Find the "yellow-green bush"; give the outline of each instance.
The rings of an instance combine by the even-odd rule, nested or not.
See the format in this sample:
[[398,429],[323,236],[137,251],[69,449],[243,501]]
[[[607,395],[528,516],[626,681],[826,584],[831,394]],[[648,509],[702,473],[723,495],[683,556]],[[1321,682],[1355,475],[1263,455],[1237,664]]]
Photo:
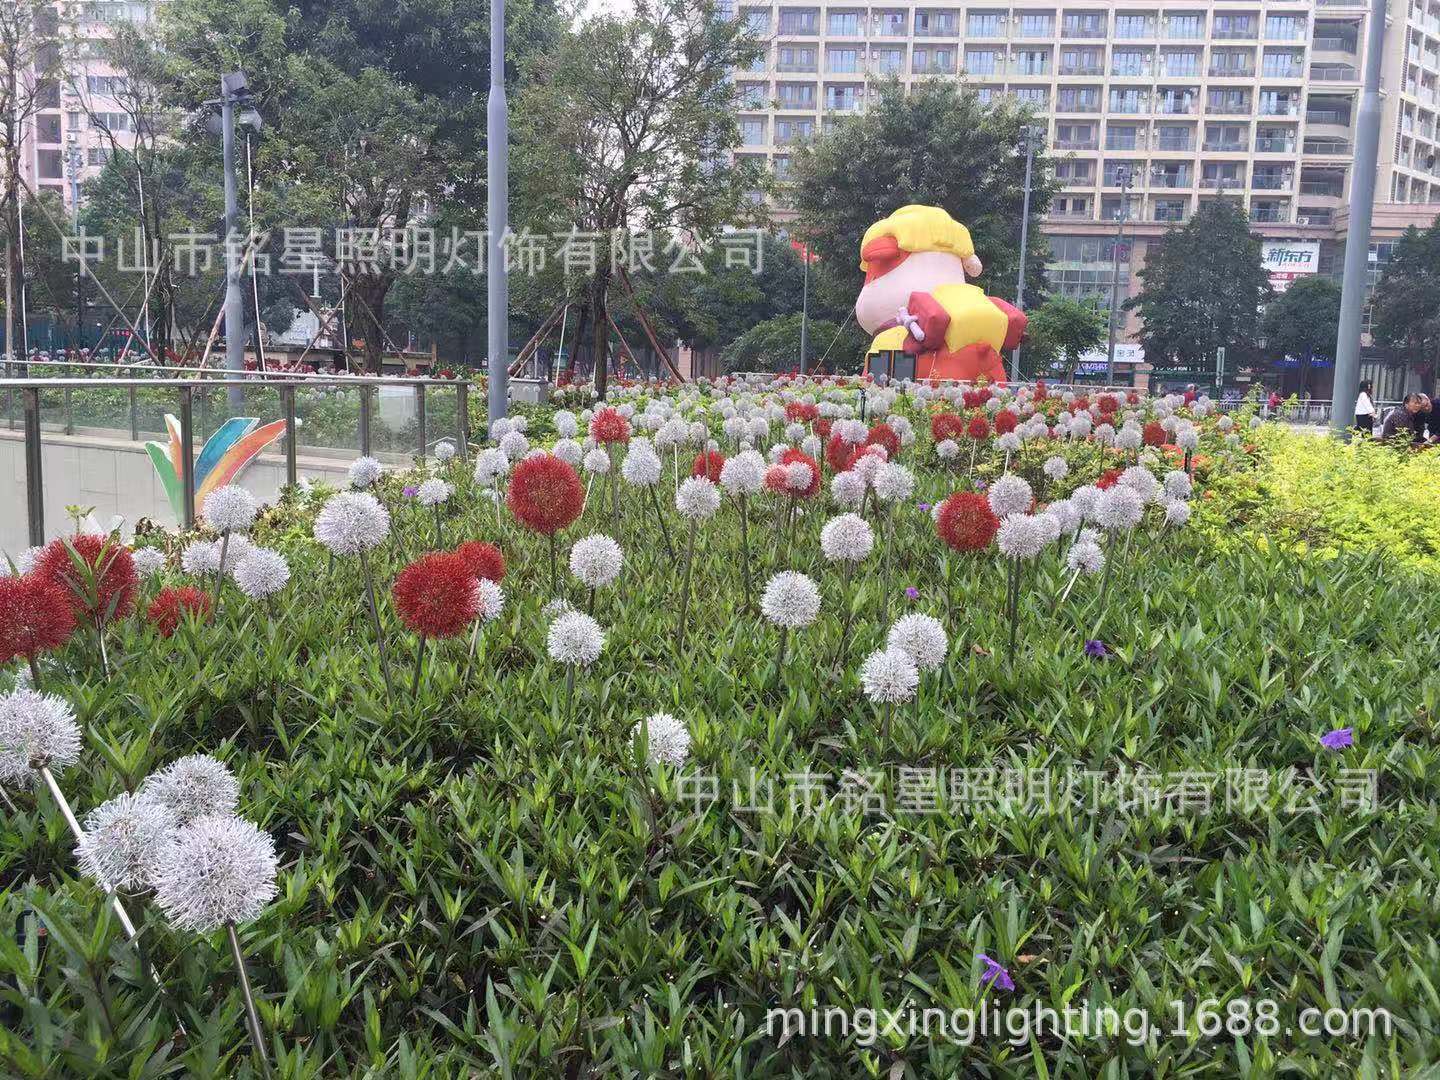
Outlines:
[[1301,433],[1279,425],[1268,425],[1252,433],[1259,450],[1253,469],[1220,475],[1210,487],[1214,497],[1204,500],[1200,519],[1224,544],[1265,545],[1274,544],[1327,557],[1344,550],[1380,551],[1403,566],[1440,574],[1440,450],[1415,451],[1393,448],[1371,440],[1356,440],[1348,444],[1316,434]]

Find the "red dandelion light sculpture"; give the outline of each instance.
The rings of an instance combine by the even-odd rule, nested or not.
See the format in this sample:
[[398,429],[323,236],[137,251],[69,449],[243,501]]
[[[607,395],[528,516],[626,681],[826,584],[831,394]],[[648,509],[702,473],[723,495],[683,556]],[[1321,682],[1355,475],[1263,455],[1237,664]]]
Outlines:
[[[76,615],[83,615],[95,625],[126,617],[133,611],[138,578],[129,549],[115,539],[91,534],[78,534],[69,538],[52,540],[38,558],[34,573],[55,585],[63,592]],[[77,555],[84,568],[75,562]]]
[[806,465],[810,470],[810,482],[806,489],[789,492],[799,498],[810,499],[818,493],[820,485],[820,468],[818,463],[811,457],[800,450],[792,447],[784,452],[779,459],[779,464],[786,467],[798,463]]
[[566,462],[552,454],[547,453],[525,458],[516,465],[513,471],[507,496],[507,504],[512,514],[526,527],[540,534],[553,537],[555,533],[571,524],[580,516],[584,506],[584,488],[574,468]]
[[75,631],[75,616],[66,593],[51,582],[33,574],[0,578],[0,666],[17,657],[23,657],[33,666],[38,654],[60,648]]
[[717,451],[706,451],[696,456],[692,465],[691,476],[696,477],[706,477],[714,483],[719,483],[721,470],[726,460],[724,455]]
[[615,407],[606,407],[597,411],[593,416],[590,423],[590,434],[598,444],[628,443],[631,433],[631,424]]
[[858,454],[858,448],[837,435],[832,434],[827,440],[825,448],[825,459],[835,473],[847,471],[853,466]]
[[994,420],[994,430],[997,435],[1002,435],[1015,430],[1018,421],[1015,413],[1007,409],[1003,409],[995,413]]
[[471,572],[475,577],[491,581],[497,584],[503,582],[506,572],[505,558],[499,548],[492,544],[482,541],[467,541],[460,544],[455,550],[455,554],[465,561]]
[[1166,440],[1166,432],[1161,422],[1153,420],[1146,423],[1142,430],[1142,441],[1145,446],[1162,446]]
[[398,614],[408,628],[426,638],[449,638],[462,633],[479,615],[481,601],[474,571],[464,558],[452,551],[425,555],[403,569],[397,577],[392,588],[392,597]]
[[900,451],[900,441],[893,428],[886,423],[880,422],[871,427],[866,440],[866,445],[877,445],[883,447],[887,452],[889,459],[893,459],[897,457]]
[[964,434],[965,426],[961,417],[956,414],[946,412],[932,415],[930,422],[932,439],[937,443],[947,440],[957,440]]
[[208,618],[212,604],[209,593],[197,587],[188,585],[177,587],[166,587],[157,594],[146,610],[146,618],[158,631],[162,637],[170,638],[177,628],[181,619],[188,613],[192,613],[203,619]]
[[941,506],[936,522],[937,533],[943,542],[956,551],[978,551],[986,549],[995,536],[1000,524],[984,495],[973,492],[958,492],[948,497]]
[[986,418],[982,416],[975,416],[969,422],[966,429],[966,435],[972,440],[978,442],[986,440],[990,435],[991,430],[990,425]]

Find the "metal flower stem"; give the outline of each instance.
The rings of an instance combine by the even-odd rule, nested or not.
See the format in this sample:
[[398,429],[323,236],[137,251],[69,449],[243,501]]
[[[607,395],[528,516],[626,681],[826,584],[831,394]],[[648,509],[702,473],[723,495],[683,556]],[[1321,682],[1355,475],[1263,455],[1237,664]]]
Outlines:
[[412,700],[417,697],[427,642],[427,636],[422,632],[419,639],[412,682],[411,694]]
[[376,635],[377,647],[387,694],[387,701],[393,701],[393,689],[389,672],[384,633],[378,610],[372,574],[367,554],[363,549],[359,555],[365,579],[368,605]]
[[216,573],[216,579],[212,607],[214,614],[218,616],[225,569],[225,564],[228,552],[228,547],[231,531],[227,529],[222,532],[220,557]]
[[550,583],[552,594],[556,593],[558,589],[557,556],[557,543],[555,535],[552,531],[548,537],[549,549]]
[[779,647],[777,657],[777,673],[782,670],[786,656],[788,641],[789,627],[782,626],[780,630],[779,641]]
[[697,529],[697,521],[692,517],[689,522],[683,574],[680,613],[677,635],[677,653],[683,653],[687,626],[688,608],[693,569],[695,540]]
[[568,727],[572,714],[573,697],[575,680],[575,664],[568,664],[566,671],[564,721]]
[[[77,843],[83,840],[85,835],[67,800],[48,766],[42,765],[37,770],[41,775],[60,810]],[[139,935],[137,930],[119,898],[112,892],[110,898],[120,924],[132,941]]]
[[465,672],[462,685],[468,686],[478,643],[481,628],[483,624],[481,620],[477,619],[472,630],[466,662]]
[[234,924],[226,922],[226,930],[239,978],[246,1010],[247,1025],[256,1054],[260,1061],[264,1075],[271,1076],[271,1068],[264,1042],[264,1034],[261,1027],[248,974],[235,929]]
[[658,496],[655,489],[655,485],[649,485],[649,490],[656,519],[660,529],[668,557],[673,564],[675,554],[664,516],[659,503]]
[[615,462],[614,443],[607,443],[607,454],[610,460],[609,476],[610,480],[611,514],[612,531],[619,533],[619,472]]
[[744,612],[748,615],[752,606],[752,595],[751,572],[749,557],[748,532],[748,517],[747,498],[743,493],[738,496],[740,510],[742,559],[742,572],[744,592]]
[[887,503],[882,507],[876,506],[880,516],[881,535],[885,546],[881,553],[883,565],[882,596],[882,622],[888,622],[891,576],[891,565],[894,560],[888,556],[890,543],[893,539],[893,504]]
[[1007,657],[1009,663],[1013,663],[1016,649],[1016,635],[1018,619],[1019,579],[1019,559],[1012,559],[1009,574],[1008,606],[1009,610],[1009,631]]
[[1059,598],[1059,603],[1064,603],[1074,586],[1082,570],[1078,566],[1073,572],[1070,580]]
[[850,585],[855,563],[846,559],[842,573],[841,598],[844,611],[841,629],[832,666],[840,665],[853,614],[853,606],[850,596]]
[[442,533],[442,523],[440,505],[438,503],[433,506],[435,520],[436,536],[436,550],[443,550],[444,548]]

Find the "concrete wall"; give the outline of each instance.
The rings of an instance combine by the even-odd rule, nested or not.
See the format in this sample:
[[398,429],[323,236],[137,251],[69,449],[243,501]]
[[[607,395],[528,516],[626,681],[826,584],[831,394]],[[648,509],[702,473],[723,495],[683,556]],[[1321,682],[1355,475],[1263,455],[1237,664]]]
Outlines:
[[[115,515],[124,516],[123,534],[129,538],[136,522],[145,517],[170,528],[179,525],[144,446],[119,436],[45,434],[41,443],[45,530],[47,540],[72,529],[67,505],[91,506],[103,526]],[[22,432],[0,429],[0,549],[13,554],[29,545],[24,442]],[[237,480],[264,502],[273,502],[285,480],[283,442],[251,462]],[[297,460],[298,474],[344,486],[351,453],[331,458],[302,455]]]

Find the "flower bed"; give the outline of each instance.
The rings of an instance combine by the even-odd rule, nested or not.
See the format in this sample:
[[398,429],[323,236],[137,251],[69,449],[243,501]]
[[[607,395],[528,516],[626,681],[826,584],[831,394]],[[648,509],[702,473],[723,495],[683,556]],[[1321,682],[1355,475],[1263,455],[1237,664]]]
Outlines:
[[[1436,845],[1434,624],[1406,572],[1368,557],[1309,558],[1287,546],[1214,541],[1241,477],[1271,468],[1274,443],[1202,402],[1083,399],[781,383],[623,390],[593,416],[557,411],[495,432],[483,449],[396,474],[357,462],[351,492],[293,488],[257,515],[233,492],[207,511],[205,532],[140,536],[134,554],[96,540],[53,546],[24,577],[26,622],[0,625],[16,679],[34,668],[48,712],[12,693],[0,708],[0,767],[8,801],[0,880],[15,944],[0,951],[0,1060],[7,1075],[96,1076],[171,1065],[192,1076],[259,1072],[239,972],[253,984],[259,1041],[287,1075],[1052,1075],[1274,1072],[1408,1071],[1433,1060],[1434,896],[1424,853]],[[1347,1009],[1383,1010],[1392,1026],[1353,1013],[1346,1034],[1302,1035],[1301,1025]],[[98,881],[111,882],[144,947],[137,951]],[[1036,1010],[1054,1009],[1070,1036],[1033,1028]],[[55,792],[88,831],[78,853]]]

